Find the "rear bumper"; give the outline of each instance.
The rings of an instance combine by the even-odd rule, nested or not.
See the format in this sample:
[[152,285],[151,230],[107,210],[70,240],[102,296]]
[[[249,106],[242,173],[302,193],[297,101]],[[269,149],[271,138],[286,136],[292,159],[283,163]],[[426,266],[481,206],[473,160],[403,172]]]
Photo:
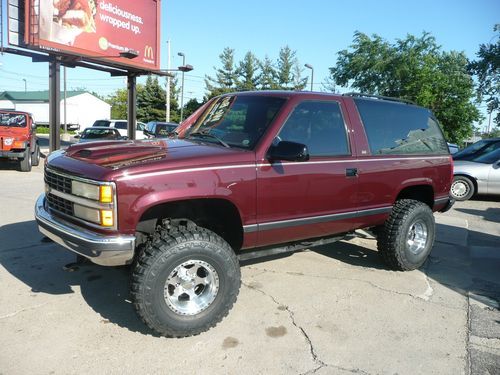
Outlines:
[[35,217],[39,227],[40,232],[54,241],[72,251],[89,259],[94,263],[105,266],[115,266],[129,264],[133,260],[135,245],[135,236],[107,236],[77,226],[51,214],[46,208],[45,203],[45,194],[42,194],[38,199],[35,205]]

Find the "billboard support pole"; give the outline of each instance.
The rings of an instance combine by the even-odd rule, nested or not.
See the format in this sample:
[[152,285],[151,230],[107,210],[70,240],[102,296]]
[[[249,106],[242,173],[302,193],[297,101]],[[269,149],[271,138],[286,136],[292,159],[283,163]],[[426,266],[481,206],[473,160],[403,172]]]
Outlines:
[[130,140],[135,140],[136,119],[137,115],[136,104],[137,97],[136,86],[136,75],[130,72],[127,77],[128,97],[128,108],[127,135]]
[[49,63],[49,146],[50,152],[60,149],[60,61],[58,61],[56,57],[52,57]]

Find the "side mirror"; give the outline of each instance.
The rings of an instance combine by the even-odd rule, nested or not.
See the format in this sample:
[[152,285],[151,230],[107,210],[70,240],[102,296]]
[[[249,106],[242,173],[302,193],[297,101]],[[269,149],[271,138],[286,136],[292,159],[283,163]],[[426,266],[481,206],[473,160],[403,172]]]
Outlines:
[[498,160],[494,163],[493,164],[493,168],[495,169],[499,169],[500,167],[500,160]]
[[276,161],[282,160],[289,161],[305,161],[309,160],[309,153],[308,149],[306,145],[294,142],[286,141],[281,141],[276,145],[271,147],[268,153],[268,158],[271,162]]
[[34,131],[35,129],[36,131],[37,127],[36,123],[33,122],[31,126]]
[[80,134],[76,134],[72,137],[76,139],[82,138],[81,137],[81,135]]
[[122,136],[121,139],[124,140],[128,140],[129,139],[128,136]]

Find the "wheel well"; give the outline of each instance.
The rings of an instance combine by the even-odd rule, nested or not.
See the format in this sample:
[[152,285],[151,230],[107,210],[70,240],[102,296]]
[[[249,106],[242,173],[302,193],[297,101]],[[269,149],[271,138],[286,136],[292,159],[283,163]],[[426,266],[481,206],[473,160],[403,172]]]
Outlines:
[[153,233],[157,225],[164,219],[187,219],[199,226],[211,230],[223,238],[235,250],[239,250],[243,242],[243,229],[241,219],[237,208],[229,201],[222,199],[193,199],[195,200],[178,201],[165,203],[149,208],[142,216],[137,227],[138,232],[149,234]]
[[410,186],[403,189],[397,196],[396,201],[403,199],[411,199],[419,201],[426,203],[432,210],[434,203],[434,192],[432,187],[428,185],[419,185],[415,186]]

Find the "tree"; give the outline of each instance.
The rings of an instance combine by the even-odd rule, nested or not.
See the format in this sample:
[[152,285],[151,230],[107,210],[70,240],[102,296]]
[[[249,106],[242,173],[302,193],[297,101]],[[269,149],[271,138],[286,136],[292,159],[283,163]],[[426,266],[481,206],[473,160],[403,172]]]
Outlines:
[[278,88],[276,83],[277,77],[277,73],[275,68],[271,60],[267,55],[259,64],[261,73],[259,77],[259,88],[263,90],[270,90]]
[[220,60],[222,64],[222,68],[216,68],[216,73],[215,78],[206,75],[205,81],[207,93],[206,94],[207,100],[215,96],[225,93],[235,91],[237,80],[237,74],[234,61],[234,49],[226,47],[219,56]]
[[187,118],[205,103],[203,102],[197,102],[199,101],[195,98],[191,98],[184,106],[184,111],[183,113],[185,118]]
[[115,93],[111,95],[107,98],[107,102],[111,105],[111,118],[116,119],[127,119],[128,98],[128,94],[127,89],[117,89]]
[[330,69],[330,81],[343,87],[350,86],[364,93],[395,97],[411,100],[432,110],[442,125],[447,140],[458,143],[473,133],[473,122],[480,119],[479,111],[471,101],[474,96],[474,88],[473,81],[467,70],[468,61],[463,53],[442,51],[430,34],[424,32],[420,38],[410,35],[391,44],[377,35],[370,37],[360,32],[355,32],[353,43],[348,50],[339,51],[336,66]]
[[277,81],[279,89],[288,90],[292,90],[294,87],[294,76],[292,71],[295,65],[296,61],[296,52],[292,50],[287,46],[281,48],[279,52],[279,56],[277,62]]
[[469,67],[469,71],[476,76],[478,83],[476,91],[478,102],[485,101],[487,106],[487,113],[491,115],[495,110],[497,113],[494,121],[497,125],[500,125],[500,66],[500,24],[496,24],[493,31],[497,33],[495,43],[481,44],[479,50],[476,55],[478,60],[470,62]]
[[260,80],[259,67],[259,61],[252,52],[248,51],[243,60],[239,62],[238,67],[236,71],[237,76],[236,83],[236,91],[247,91],[256,90]]
[[161,121],[165,119],[166,113],[165,102],[166,104],[166,94],[164,89],[160,85],[157,77],[148,76],[145,84],[142,90],[137,94],[137,120],[145,122],[152,121]]

